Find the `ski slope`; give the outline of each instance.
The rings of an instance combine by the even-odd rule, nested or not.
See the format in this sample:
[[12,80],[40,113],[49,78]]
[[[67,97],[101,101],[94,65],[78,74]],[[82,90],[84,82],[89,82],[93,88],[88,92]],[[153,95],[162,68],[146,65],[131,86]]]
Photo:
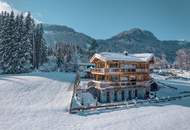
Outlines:
[[188,130],[190,129],[190,98],[188,98],[163,104],[148,106],[138,107],[130,109],[110,110],[95,113],[91,114],[69,114],[68,109],[70,101],[72,94],[72,82],[75,76],[74,74],[51,72],[53,73],[36,73],[17,75],[12,75],[0,76],[0,130],[118,130],[116,129],[124,130],[128,129],[133,130]]

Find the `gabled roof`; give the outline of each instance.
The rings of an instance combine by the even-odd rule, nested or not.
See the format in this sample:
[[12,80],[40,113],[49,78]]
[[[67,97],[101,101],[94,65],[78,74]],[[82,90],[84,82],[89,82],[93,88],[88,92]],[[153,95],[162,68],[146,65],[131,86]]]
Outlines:
[[147,62],[151,60],[154,56],[152,53],[138,53],[125,55],[124,53],[120,53],[106,52],[101,52],[103,53],[98,53],[94,54],[92,58],[91,57],[90,61],[92,64],[94,60],[97,59],[104,61],[122,61],[137,62]]

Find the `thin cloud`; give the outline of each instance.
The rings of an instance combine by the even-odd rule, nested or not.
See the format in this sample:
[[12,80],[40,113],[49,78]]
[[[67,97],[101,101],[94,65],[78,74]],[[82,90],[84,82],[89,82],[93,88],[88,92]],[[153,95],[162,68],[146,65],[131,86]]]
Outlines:
[[13,11],[17,14],[20,12],[16,9],[10,6],[11,5],[6,2],[0,1],[0,12],[5,11],[11,13],[9,12]]
[[[14,11],[15,14],[19,14],[23,13],[24,16],[27,16],[28,12],[23,12],[16,9],[6,2],[2,1],[0,1],[0,14],[3,10],[4,11],[11,13],[9,12]],[[42,22],[38,20],[32,16],[34,19],[36,23],[42,23]]]

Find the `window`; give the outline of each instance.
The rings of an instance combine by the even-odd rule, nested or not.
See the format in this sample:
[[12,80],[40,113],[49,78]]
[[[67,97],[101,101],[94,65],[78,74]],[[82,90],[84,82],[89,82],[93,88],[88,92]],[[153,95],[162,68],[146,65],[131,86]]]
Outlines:
[[125,99],[125,94],[124,90],[122,90],[121,95],[122,101],[126,100]]
[[114,91],[114,101],[117,101],[117,91]]
[[136,64],[132,64],[133,67],[136,67]]
[[110,101],[110,92],[108,92],[106,94],[108,104]]
[[136,85],[136,82],[132,82],[132,85]]
[[118,63],[110,63],[110,68],[117,68],[118,67]]
[[114,81],[119,81],[119,77],[117,76],[111,76],[111,80]]
[[128,93],[128,99],[131,100],[132,99],[131,96],[132,98],[131,94],[131,90],[129,90]]
[[136,72],[136,69],[131,69],[132,72]]

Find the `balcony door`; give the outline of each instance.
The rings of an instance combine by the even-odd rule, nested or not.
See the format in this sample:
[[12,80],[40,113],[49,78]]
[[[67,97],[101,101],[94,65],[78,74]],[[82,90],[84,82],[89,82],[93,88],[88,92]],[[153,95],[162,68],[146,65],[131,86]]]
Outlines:
[[135,98],[139,97],[138,96],[138,91],[139,90],[135,89]]
[[118,100],[117,95],[117,91],[115,89],[114,94],[114,101],[117,101]]

